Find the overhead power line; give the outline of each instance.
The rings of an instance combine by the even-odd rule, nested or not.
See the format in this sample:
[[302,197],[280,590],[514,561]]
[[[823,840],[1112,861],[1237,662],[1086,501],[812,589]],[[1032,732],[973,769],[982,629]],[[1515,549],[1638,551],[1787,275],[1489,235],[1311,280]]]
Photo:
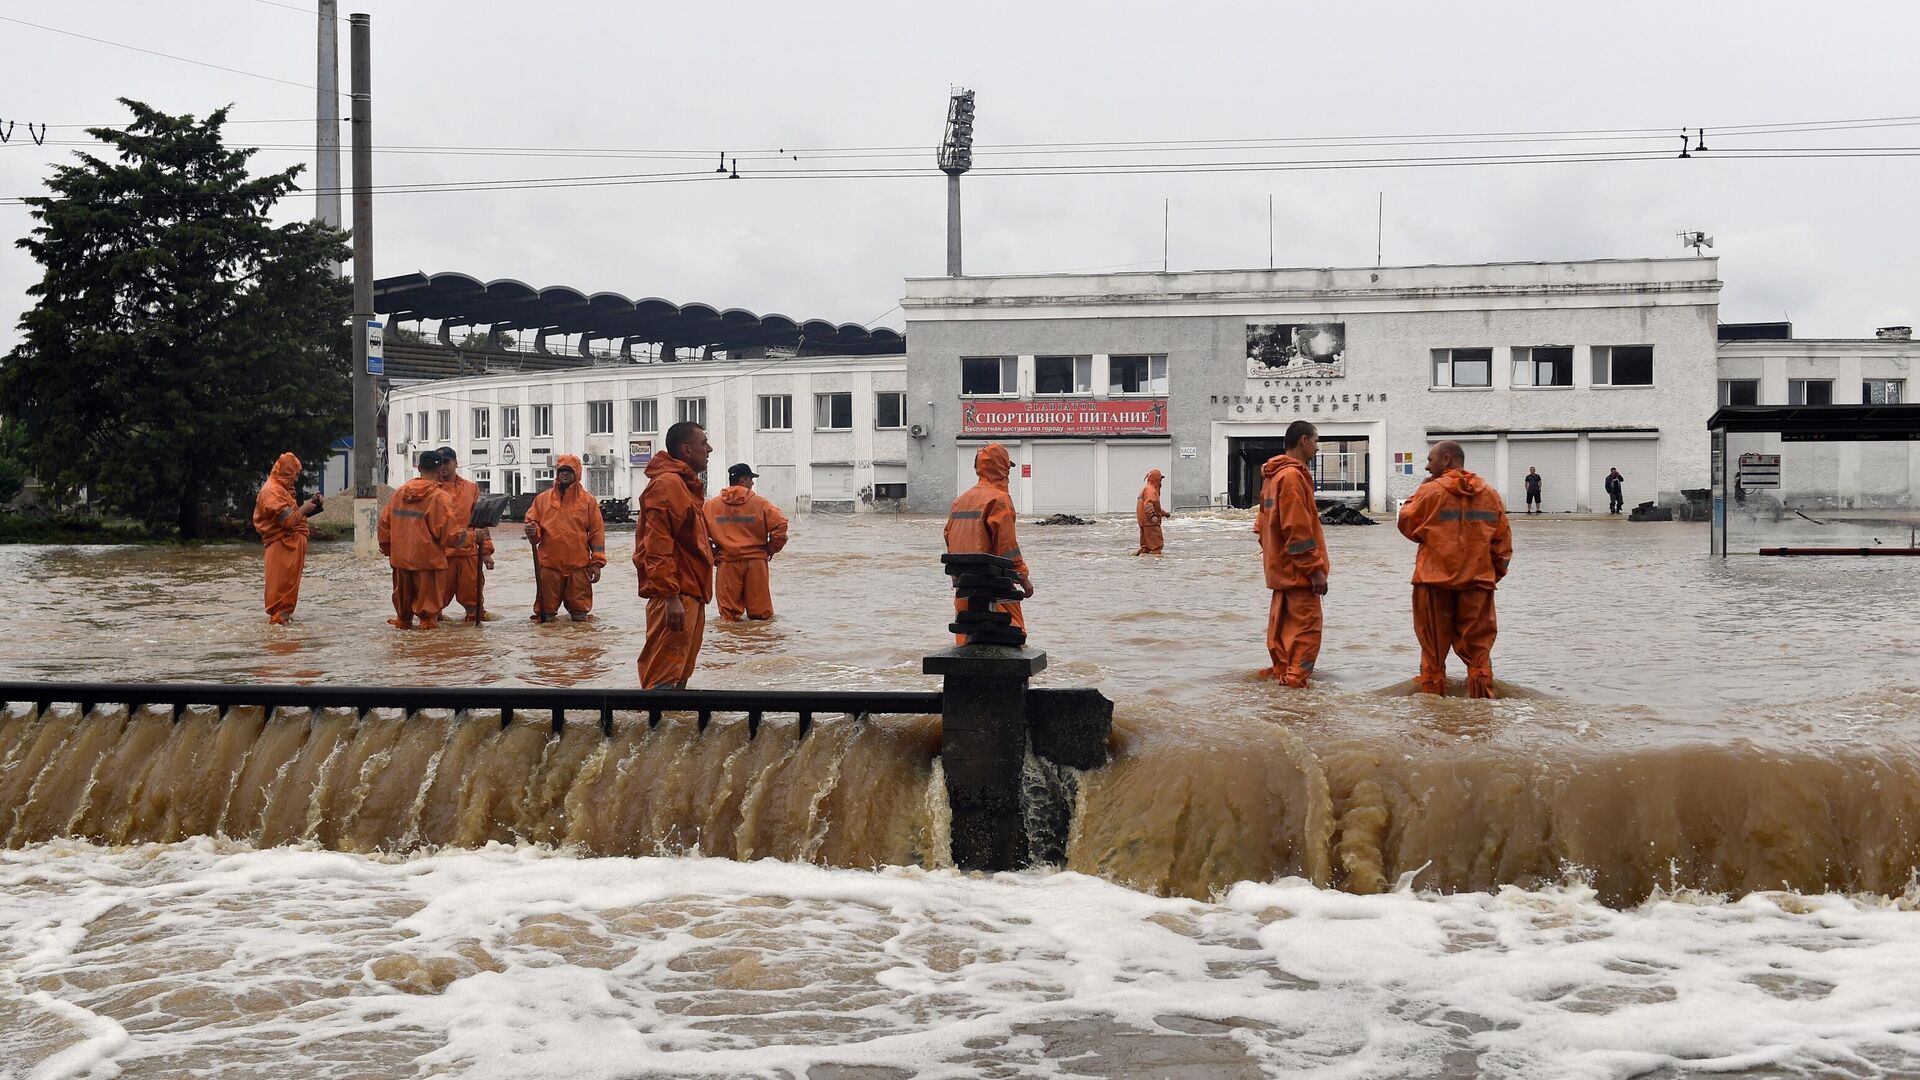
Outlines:
[[319,90],[314,85],[168,53],[37,23],[9,16],[0,16],[1,21],[140,53],[227,72],[261,80],[312,90]]

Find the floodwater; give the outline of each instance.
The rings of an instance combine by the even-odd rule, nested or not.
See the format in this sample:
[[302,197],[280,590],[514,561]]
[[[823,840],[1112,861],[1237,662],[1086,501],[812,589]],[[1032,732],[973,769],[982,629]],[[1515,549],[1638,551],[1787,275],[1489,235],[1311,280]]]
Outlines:
[[[1318,686],[1296,693],[1259,679],[1266,603],[1247,520],[1186,515],[1169,523],[1167,557],[1134,559],[1130,522],[1023,530],[1039,593],[1027,608],[1032,642],[1051,656],[1042,685],[1097,685],[1117,702],[1114,763],[1083,778],[1068,871],[967,878],[943,867],[936,725],[905,717],[822,725],[814,734],[624,724],[613,738],[429,712],[411,720],[235,711],[224,717],[8,712],[0,738],[0,1076],[1341,1076],[1920,1075],[1920,608],[1920,563],[1905,559],[1708,559],[1702,526],[1517,518],[1515,571],[1501,590],[1496,673],[1511,696],[1495,703],[1411,696],[1410,546],[1389,526],[1328,530],[1334,567]],[[488,625],[406,633],[387,628],[385,568],[324,544],[312,553],[295,626],[265,626],[258,549],[0,548],[0,676],[15,678],[447,685],[632,685],[643,617],[630,565],[616,556],[591,623],[532,626],[526,546],[503,536]],[[711,627],[695,687],[929,687],[918,658],[949,642],[937,520],[803,517],[774,569],[775,623]]]

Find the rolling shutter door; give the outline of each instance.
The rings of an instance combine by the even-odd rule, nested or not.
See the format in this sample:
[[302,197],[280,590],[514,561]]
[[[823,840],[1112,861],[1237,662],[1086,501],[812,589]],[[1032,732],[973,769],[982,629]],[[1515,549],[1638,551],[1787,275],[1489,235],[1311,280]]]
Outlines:
[[1171,471],[1171,443],[1129,443],[1109,442],[1107,446],[1107,499],[1105,513],[1133,513],[1148,470],[1159,469],[1163,474],[1162,505],[1170,511],[1176,503]]
[[[1481,476],[1491,482],[1494,474],[1495,443],[1490,439],[1480,440],[1455,440],[1462,448],[1465,458],[1464,469]],[[1425,460],[1416,463],[1415,481],[1425,480]],[[1447,439],[1431,436],[1427,439],[1430,447]]]
[[1604,482],[1610,470],[1617,468],[1623,476],[1623,498],[1625,510],[1632,510],[1638,503],[1657,500],[1658,482],[1658,438],[1633,439],[1589,438],[1590,457],[1591,509],[1604,514],[1608,505]]
[[1031,449],[1033,465],[1031,512],[1039,514],[1069,513],[1090,514],[1095,512],[1094,480],[1095,474],[1095,446],[1090,443],[1035,442]]
[[1510,511],[1523,513],[1526,509],[1524,479],[1530,467],[1536,469],[1542,478],[1542,510],[1546,512],[1573,512],[1577,506],[1576,475],[1577,439],[1528,439],[1514,438],[1509,441],[1508,489],[1503,493]]
[[845,502],[852,500],[852,488],[853,470],[851,465],[832,465],[814,464],[812,468],[812,499],[816,502]]

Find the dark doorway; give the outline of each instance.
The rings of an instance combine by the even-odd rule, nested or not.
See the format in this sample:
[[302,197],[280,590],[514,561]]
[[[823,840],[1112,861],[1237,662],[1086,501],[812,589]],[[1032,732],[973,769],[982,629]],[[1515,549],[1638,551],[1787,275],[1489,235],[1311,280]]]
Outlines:
[[1252,507],[1259,497],[1263,479],[1261,469],[1267,460],[1284,452],[1285,443],[1283,438],[1230,438],[1228,452],[1228,499],[1232,506],[1243,509]]

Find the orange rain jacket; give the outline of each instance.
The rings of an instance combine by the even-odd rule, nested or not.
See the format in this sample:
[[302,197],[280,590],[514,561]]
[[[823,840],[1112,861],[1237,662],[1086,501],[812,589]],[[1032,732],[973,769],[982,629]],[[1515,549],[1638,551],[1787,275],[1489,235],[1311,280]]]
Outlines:
[[378,526],[378,543],[382,554],[388,556],[394,569],[413,571],[446,569],[448,549],[466,541],[464,523],[454,525],[447,497],[437,481],[417,476],[396,490],[381,514]]
[[540,492],[525,515],[528,538],[537,544],[536,561],[539,567],[569,573],[589,567],[604,567],[606,562],[604,521],[598,500],[584,488],[585,475],[578,456],[569,454],[558,456],[555,468],[570,467],[578,478],[563,498],[556,486]]
[[1146,475],[1146,484],[1137,499],[1136,506],[1136,522],[1141,527],[1158,526],[1166,515],[1161,503],[1161,497],[1163,474],[1155,468]]
[[[468,529],[474,507],[481,493],[476,483],[457,475],[441,484],[442,489],[448,496],[452,525],[456,533]],[[447,555],[453,558],[472,558],[493,555],[495,550],[493,542],[487,530],[471,530],[462,545],[448,548]]]
[[990,443],[976,454],[975,468],[979,481],[954,501],[944,532],[948,553],[988,553],[1012,559],[1019,574],[1025,579],[1030,572],[1017,544],[1015,511],[1008,489],[1011,464],[1008,452],[999,443]]
[[278,458],[267,481],[258,492],[252,524],[266,547],[295,543],[295,537],[305,538],[310,532],[310,526],[295,493],[295,483],[303,470],[297,455],[283,452]]
[[705,523],[719,563],[771,558],[782,550],[788,541],[788,520],[772,503],[749,488],[735,485],[727,487],[718,495],[706,502],[704,508]]
[[1400,510],[1397,523],[1402,534],[1419,544],[1412,583],[1450,589],[1492,589],[1506,573],[1514,551],[1510,526],[1501,497],[1480,476],[1462,469],[1453,469],[1422,484]]
[[1314,495],[1314,481],[1306,464],[1284,453],[1271,458],[1262,466],[1263,480],[1260,512],[1258,518],[1266,583],[1270,590],[1281,591],[1310,588],[1313,572],[1329,573],[1330,565]]
[[714,555],[703,505],[704,485],[689,465],[669,454],[659,453],[652,457],[646,469],[648,484],[642,492],[633,561],[639,574],[639,596],[661,598],[683,595],[695,598],[703,605],[713,597]]

